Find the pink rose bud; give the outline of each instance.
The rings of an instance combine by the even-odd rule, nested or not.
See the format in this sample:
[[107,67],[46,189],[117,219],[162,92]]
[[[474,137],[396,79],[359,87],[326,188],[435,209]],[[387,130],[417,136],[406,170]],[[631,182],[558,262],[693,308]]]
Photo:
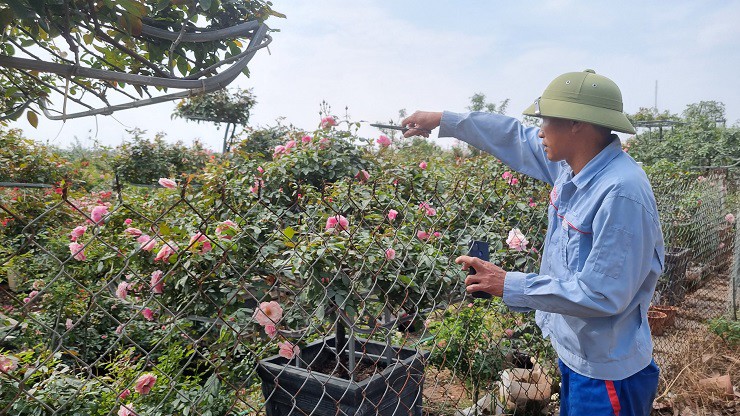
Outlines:
[[377,140],[377,142],[380,146],[385,147],[390,146],[391,144],[391,139],[384,135],[381,135]]
[[300,353],[300,348],[296,345],[294,345],[289,342],[282,342],[278,343],[279,351],[280,356],[290,360],[296,355]]
[[385,252],[385,256],[387,260],[392,260],[394,259],[396,255],[396,251],[392,248],[388,248]]
[[83,226],[78,226],[74,228],[70,234],[70,238],[74,241],[83,236],[86,231],[87,227]]
[[132,219],[131,218],[127,218],[124,220],[124,224],[126,225],[130,225],[132,223]]
[[136,383],[134,388],[136,392],[143,395],[147,395],[150,392],[157,380],[157,376],[153,374],[149,373],[145,373],[137,379]]
[[264,326],[265,331],[268,336],[272,339],[273,338],[277,335],[277,329],[275,325],[269,324]]
[[104,216],[108,214],[108,210],[107,206],[103,205],[98,205],[93,208],[90,215],[91,218],[94,223],[99,223],[102,219]]
[[419,164],[419,168],[423,169],[422,170],[427,168],[427,163],[424,161],[423,161]]
[[153,321],[153,317],[154,315],[153,311],[149,308],[144,308],[141,313],[147,321]]
[[397,217],[398,213],[396,210],[392,209],[390,211],[389,209],[387,216],[389,220],[393,221]]
[[302,143],[310,143],[312,139],[312,137],[307,135],[301,138]]
[[330,127],[338,125],[336,119],[332,116],[328,116],[323,118],[322,119],[320,124],[321,128],[326,129]]

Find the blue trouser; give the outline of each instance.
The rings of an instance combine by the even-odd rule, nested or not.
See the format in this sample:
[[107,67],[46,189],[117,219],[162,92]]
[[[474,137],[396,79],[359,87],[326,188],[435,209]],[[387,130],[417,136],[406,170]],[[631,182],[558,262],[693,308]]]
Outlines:
[[576,373],[559,360],[559,366],[561,374],[560,411],[560,416],[608,416],[649,416],[657,390],[659,375],[659,368],[653,361],[641,371],[623,380],[600,380],[587,377]]

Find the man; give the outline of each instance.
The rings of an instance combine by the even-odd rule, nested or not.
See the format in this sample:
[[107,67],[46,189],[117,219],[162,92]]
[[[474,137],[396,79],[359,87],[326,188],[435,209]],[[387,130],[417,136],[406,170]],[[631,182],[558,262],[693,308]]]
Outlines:
[[556,78],[523,114],[542,118],[541,128],[525,128],[514,118],[486,113],[416,112],[403,121],[407,136],[422,134],[440,126],[439,137],[455,137],[494,155],[515,170],[551,184],[548,227],[540,274],[506,271],[494,264],[468,256],[457,257],[456,262],[475,269],[477,273],[466,278],[467,292],[484,291],[499,297],[514,311],[537,310],[535,318],[545,337],[549,337],[558,355],[561,374],[561,415],[649,415],[657,388],[659,371],[652,358],[652,343],[646,314],[664,261],[664,247],[655,199],[646,175],[633,159],[621,150],[620,140],[612,131],[636,133],[624,114],[621,92],[615,83],[591,70],[563,74]]

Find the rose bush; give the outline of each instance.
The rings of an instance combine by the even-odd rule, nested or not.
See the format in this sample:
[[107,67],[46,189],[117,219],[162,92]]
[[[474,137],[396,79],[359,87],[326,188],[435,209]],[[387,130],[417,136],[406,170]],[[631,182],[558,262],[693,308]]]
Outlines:
[[[380,321],[385,310],[398,317],[445,307],[463,296],[462,273],[451,260],[465,252],[472,238],[490,241],[492,259],[509,268],[533,269],[540,255],[533,249],[542,245],[547,188],[509,171],[493,158],[458,159],[429,147],[415,149],[401,143],[375,145],[377,139],[362,140],[332,117],[313,132],[287,131],[273,150],[273,159],[256,158],[238,148],[226,159],[204,159],[201,173],[183,176],[142,172],[158,188],[124,185],[113,193],[72,189],[64,196],[52,192],[42,198],[61,220],[47,223],[35,236],[39,244],[32,253],[3,264],[3,269],[22,260],[28,277],[8,316],[24,323],[0,347],[17,363],[16,376],[31,374],[33,361],[46,360],[49,371],[35,373],[28,383],[53,409],[68,406],[54,397],[73,397],[88,372],[95,374],[91,388],[99,393],[86,399],[82,413],[132,411],[150,414],[174,387],[180,400],[168,400],[161,414],[179,414],[188,406],[222,415],[229,403],[245,409],[259,408],[259,402],[246,398],[258,388],[254,369],[258,359],[276,353],[293,357],[305,342],[326,335],[339,308],[360,327]],[[14,379],[1,376],[4,406],[14,399]],[[514,227],[521,233],[519,250],[511,249],[506,237]],[[34,405],[17,402],[12,407],[25,415]],[[50,339],[54,340],[55,352],[41,347]],[[215,393],[200,401],[197,390]]]

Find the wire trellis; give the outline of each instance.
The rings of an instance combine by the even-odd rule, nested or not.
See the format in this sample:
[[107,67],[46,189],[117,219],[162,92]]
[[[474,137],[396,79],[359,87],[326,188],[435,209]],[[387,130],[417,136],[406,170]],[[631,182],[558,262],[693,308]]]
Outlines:
[[[510,312],[499,300],[473,299],[465,294],[463,271],[452,261],[476,239],[491,243],[491,260],[506,269],[537,271],[545,235],[548,187],[510,171],[494,159],[484,157],[462,162],[446,171],[443,180],[420,167],[381,170],[314,186],[309,181],[272,181],[261,171],[238,172],[234,179],[206,181],[199,185],[163,180],[160,187],[142,187],[116,182],[110,189],[87,192],[64,187],[1,183],[0,310],[0,414],[198,415],[468,415],[507,410],[519,414],[554,411],[557,405],[558,375],[552,349],[534,324],[533,315]],[[674,179],[652,177],[663,220],[667,247],[676,248],[656,291],[655,306],[692,307],[701,317],[680,310],[674,325],[655,337],[656,355],[666,377],[677,374],[675,342],[707,319],[738,311],[731,280],[735,231],[724,175],[687,178],[679,187]]]

